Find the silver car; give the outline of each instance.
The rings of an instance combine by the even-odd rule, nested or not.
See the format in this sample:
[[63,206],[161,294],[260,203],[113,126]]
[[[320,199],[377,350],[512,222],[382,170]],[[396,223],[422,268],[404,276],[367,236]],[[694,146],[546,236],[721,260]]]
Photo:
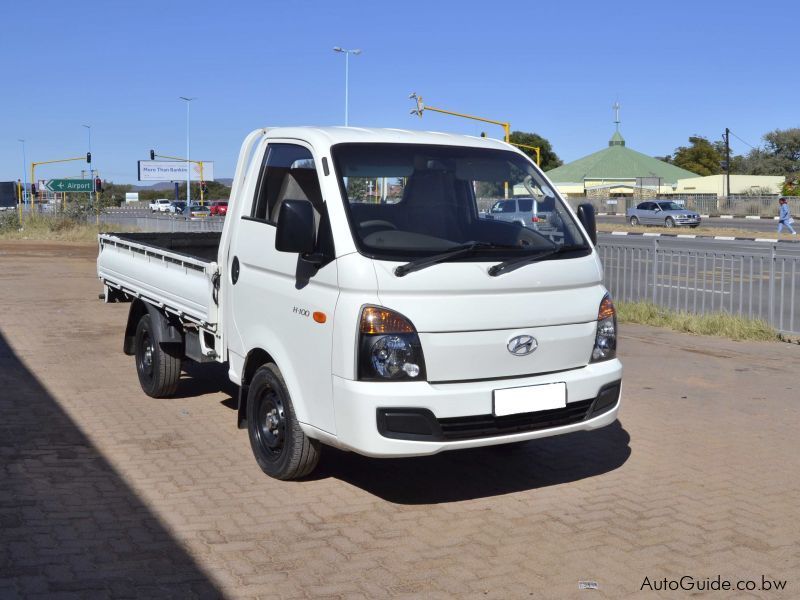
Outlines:
[[634,207],[627,210],[626,217],[629,223],[634,226],[639,225],[655,225],[670,228],[678,226],[687,226],[695,228],[700,225],[701,219],[699,214],[671,201],[645,201]]
[[555,209],[555,198],[547,197],[542,200],[537,201],[529,197],[515,197],[515,198],[499,200],[494,203],[484,218],[491,220],[500,220],[515,223],[533,229],[547,229],[548,225],[558,227],[558,223],[550,223],[551,220],[560,219]]

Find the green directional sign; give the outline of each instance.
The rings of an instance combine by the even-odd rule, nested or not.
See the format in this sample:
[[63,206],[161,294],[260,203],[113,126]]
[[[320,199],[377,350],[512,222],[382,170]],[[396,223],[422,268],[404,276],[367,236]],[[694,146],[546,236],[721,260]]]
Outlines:
[[48,180],[45,186],[49,191],[56,192],[93,192],[93,179],[51,179],[53,180]]

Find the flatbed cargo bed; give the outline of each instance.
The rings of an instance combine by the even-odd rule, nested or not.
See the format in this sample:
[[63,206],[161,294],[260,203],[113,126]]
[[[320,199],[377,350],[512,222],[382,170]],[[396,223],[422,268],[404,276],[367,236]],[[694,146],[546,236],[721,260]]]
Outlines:
[[195,233],[109,233],[99,235],[100,251],[98,259],[98,274],[108,289],[123,293],[127,297],[140,298],[187,321],[192,321],[205,328],[213,328],[217,321],[217,307],[215,299],[215,280],[218,270],[216,261],[221,234],[217,232],[199,232]]

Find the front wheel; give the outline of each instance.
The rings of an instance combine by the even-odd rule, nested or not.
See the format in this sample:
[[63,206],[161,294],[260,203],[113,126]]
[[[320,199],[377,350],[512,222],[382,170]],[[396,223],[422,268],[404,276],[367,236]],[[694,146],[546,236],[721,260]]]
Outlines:
[[286,385],[276,365],[268,362],[257,370],[249,386],[247,401],[247,427],[252,450],[259,466],[266,474],[274,478],[284,480],[299,479],[311,473],[318,464],[320,452],[320,441],[309,438],[302,430],[296,417]]
[[639,224],[639,220],[636,216],[632,216],[629,221],[631,226],[638,226]]
[[675,223],[672,217],[667,217],[665,220],[665,227],[669,228],[673,228],[675,225]]

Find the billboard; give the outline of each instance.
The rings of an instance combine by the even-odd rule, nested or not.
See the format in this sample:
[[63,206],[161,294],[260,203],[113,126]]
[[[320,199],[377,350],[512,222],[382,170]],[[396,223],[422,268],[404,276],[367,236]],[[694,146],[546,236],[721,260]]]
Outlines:
[[[139,160],[138,163],[138,181],[185,181],[187,178],[187,163],[182,161]],[[211,161],[203,161],[203,176],[206,181],[214,181],[214,163]],[[191,170],[191,181],[200,181],[200,165],[196,163],[189,163]]]

